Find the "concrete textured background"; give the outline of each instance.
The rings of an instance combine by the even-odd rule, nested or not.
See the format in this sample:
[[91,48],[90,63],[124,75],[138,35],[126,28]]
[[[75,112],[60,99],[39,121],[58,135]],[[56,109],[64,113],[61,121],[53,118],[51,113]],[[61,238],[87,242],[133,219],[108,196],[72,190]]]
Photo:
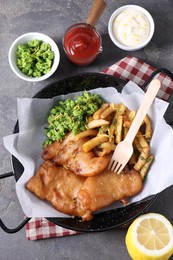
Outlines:
[[[99,71],[107,66],[112,64],[127,55],[132,55],[142,59],[155,67],[163,67],[173,71],[173,0],[143,0],[139,1],[117,0],[107,0],[107,7],[99,21],[96,27],[101,33],[103,40],[103,47],[104,51],[93,65],[85,68],[80,68],[73,65],[68,61],[64,54],[61,41],[65,30],[72,24],[85,21],[88,12],[92,5],[92,1],[72,0],[0,0],[0,109],[0,170],[1,174],[12,171],[10,155],[5,149],[2,142],[3,137],[12,133],[17,117],[16,97],[31,97],[46,85],[56,80],[79,72],[90,71]],[[124,241],[126,229],[116,229],[99,233],[85,234],[73,236],[32,242],[25,239],[25,227],[20,232],[11,235],[6,233],[0,229],[0,259],[1,260],[59,259],[64,260],[69,259],[94,260],[98,258],[101,260],[113,259],[122,260],[130,259],[127,252]],[[16,77],[9,67],[8,58],[8,53],[10,46],[15,39],[22,34],[32,31],[43,32],[53,38],[59,47],[61,55],[61,60],[59,68],[51,78],[40,83],[32,83],[26,82]],[[138,51],[129,53],[118,49],[113,44],[109,38],[107,27],[109,18],[113,11],[124,4],[137,4],[147,9],[153,16],[156,27],[154,36],[150,44],[143,49]],[[14,179],[11,177],[7,179],[0,180],[0,216],[7,226],[12,228],[18,225],[23,218],[23,213],[16,196]],[[157,200],[149,211],[158,212],[164,215],[173,223],[173,204],[172,202],[173,190],[172,186],[161,193]],[[169,109],[168,117],[171,118],[173,109],[172,104]],[[172,97],[169,102],[173,104]]]

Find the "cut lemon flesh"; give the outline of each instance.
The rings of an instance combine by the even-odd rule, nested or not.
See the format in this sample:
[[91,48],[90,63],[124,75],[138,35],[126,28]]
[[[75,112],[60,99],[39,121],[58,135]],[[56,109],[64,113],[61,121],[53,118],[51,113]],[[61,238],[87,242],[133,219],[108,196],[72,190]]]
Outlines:
[[136,219],[130,226],[127,232],[126,237],[126,243],[127,249],[132,259],[137,260],[143,259],[144,260],[157,259],[164,260],[169,259],[173,252],[173,227],[169,221],[165,217],[160,214],[154,213],[149,213],[141,216]]
[[138,228],[137,229],[137,235],[139,243],[148,249],[151,250],[157,249],[158,250],[162,249],[165,245],[169,244],[170,239],[169,232],[168,230],[160,220],[152,218],[148,219],[146,219],[142,220]]

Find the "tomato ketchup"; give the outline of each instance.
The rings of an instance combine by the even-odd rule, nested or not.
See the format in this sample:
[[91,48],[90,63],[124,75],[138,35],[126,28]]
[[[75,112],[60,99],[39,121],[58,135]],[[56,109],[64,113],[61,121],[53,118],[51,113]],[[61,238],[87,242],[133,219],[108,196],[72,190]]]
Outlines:
[[102,50],[101,41],[101,37],[99,33],[96,29],[85,23],[80,23],[70,27],[65,33],[63,40],[63,44],[64,50],[68,58],[75,64],[83,66],[88,65],[95,60],[95,59]]

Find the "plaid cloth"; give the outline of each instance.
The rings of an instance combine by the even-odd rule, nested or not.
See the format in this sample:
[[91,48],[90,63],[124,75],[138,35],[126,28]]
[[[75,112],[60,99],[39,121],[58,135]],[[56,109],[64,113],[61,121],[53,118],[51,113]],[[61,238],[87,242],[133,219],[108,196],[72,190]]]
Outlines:
[[[155,70],[155,68],[134,57],[128,56],[109,67],[103,70],[102,72],[111,75],[118,77],[126,81],[131,80],[140,86],[142,86],[144,83]],[[79,234],[80,232],[73,231],[56,225],[43,218],[32,218],[26,225],[26,236],[29,240],[33,240],[49,238],[65,236]],[[170,94],[173,89],[173,81],[167,76],[160,72],[157,77],[162,83],[162,87],[157,96],[163,99],[167,100]]]
[[73,231],[59,226],[49,221],[44,218],[32,218],[26,225],[26,237],[30,240],[34,240],[50,238],[65,236],[74,235],[72,234],[77,234],[80,232]]
[[[143,61],[136,58],[134,57],[128,56],[109,67],[103,70],[104,73],[118,77],[126,81],[130,80],[134,82],[139,86],[142,86],[146,81],[149,77],[156,69],[150,65],[149,65]],[[158,97],[164,100],[168,99],[173,89],[173,82],[169,77],[162,73],[160,73],[155,77],[157,78],[161,81],[162,85],[157,96]]]

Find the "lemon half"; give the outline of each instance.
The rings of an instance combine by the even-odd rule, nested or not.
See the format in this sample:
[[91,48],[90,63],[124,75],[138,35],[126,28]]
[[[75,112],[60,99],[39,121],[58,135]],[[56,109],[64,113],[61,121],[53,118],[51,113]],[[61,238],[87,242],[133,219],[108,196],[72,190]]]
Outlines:
[[128,229],[125,240],[128,252],[132,259],[137,260],[148,260],[152,259],[163,260],[167,260],[173,253],[173,227],[169,221],[163,215],[155,213],[149,213],[140,216],[132,223]]

